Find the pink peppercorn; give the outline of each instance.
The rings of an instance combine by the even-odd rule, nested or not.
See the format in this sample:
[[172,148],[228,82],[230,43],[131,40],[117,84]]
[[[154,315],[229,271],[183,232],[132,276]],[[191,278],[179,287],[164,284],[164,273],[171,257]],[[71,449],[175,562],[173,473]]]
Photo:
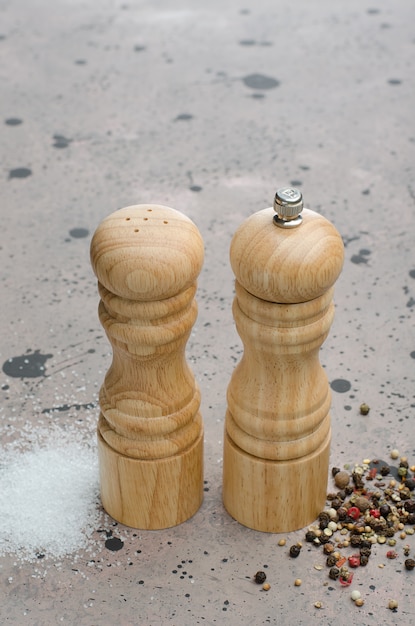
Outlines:
[[380,518],[381,514],[379,509],[371,509],[369,512],[370,516],[376,518]]
[[348,560],[349,566],[353,568],[357,568],[360,564],[360,556],[356,554],[349,557],[348,556]]
[[360,516],[361,513],[358,507],[352,506],[347,511],[348,516],[355,520],[357,520]]

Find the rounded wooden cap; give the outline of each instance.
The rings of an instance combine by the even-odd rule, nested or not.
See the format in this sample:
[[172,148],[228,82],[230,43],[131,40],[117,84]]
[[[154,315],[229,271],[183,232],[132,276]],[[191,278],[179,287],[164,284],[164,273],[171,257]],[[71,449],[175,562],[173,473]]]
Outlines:
[[203,241],[199,231],[193,222],[179,211],[165,206],[145,204],[130,206],[116,211],[104,219],[95,231],[91,243],[91,264],[100,283],[111,292],[121,297],[138,301],[153,301],[171,297],[190,287],[196,279],[202,267],[204,255]]
[[296,303],[309,301],[322,295],[334,284],[341,271],[344,258],[344,248],[342,240],[337,230],[325,217],[307,209],[303,209],[302,222],[298,227],[290,229],[279,228],[273,221],[274,209],[268,208],[251,215],[237,230],[231,242],[230,254],[231,266],[238,282],[249,292],[258,298],[277,303]]

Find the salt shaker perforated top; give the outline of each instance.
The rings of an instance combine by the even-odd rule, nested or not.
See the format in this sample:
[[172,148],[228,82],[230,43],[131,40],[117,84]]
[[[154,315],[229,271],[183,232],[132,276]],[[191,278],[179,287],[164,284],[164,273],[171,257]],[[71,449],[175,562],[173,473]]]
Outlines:
[[186,343],[197,316],[196,281],[203,263],[204,251],[202,238],[195,224],[179,211],[161,205],[135,205],[116,211],[104,219],[96,230],[91,243],[91,263],[97,277],[100,296],[99,317],[113,348],[113,358],[100,392],[100,415],[98,425],[98,447],[100,466],[101,497],[105,510],[118,521],[128,526],[144,529],[159,529],[177,525],[192,516],[201,505],[203,493],[203,427],[200,412],[200,390],[185,358]]

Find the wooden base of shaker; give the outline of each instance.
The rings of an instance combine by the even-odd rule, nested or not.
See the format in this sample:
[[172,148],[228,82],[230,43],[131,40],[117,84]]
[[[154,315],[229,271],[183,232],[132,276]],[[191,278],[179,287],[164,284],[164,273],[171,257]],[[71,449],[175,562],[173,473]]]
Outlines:
[[227,434],[225,435],[224,450],[223,485],[223,500],[225,508],[232,517],[240,523],[252,529],[265,532],[276,533],[288,532],[300,529],[312,523],[324,508],[326,502],[330,447],[330,433],[321,446],[312,454],[298,459],[282,462],[261,459],[248,454],[234,444]]
[[196,513],[203,501],[203,432],[191,447],[184,452],[172,457],[153,460],[142,460],[124,456],[110,447],[98,432],[98,447],[102,504],[107,513],[117,521],[129,527],[146,530],[154,530],[172,527],[184,522]]

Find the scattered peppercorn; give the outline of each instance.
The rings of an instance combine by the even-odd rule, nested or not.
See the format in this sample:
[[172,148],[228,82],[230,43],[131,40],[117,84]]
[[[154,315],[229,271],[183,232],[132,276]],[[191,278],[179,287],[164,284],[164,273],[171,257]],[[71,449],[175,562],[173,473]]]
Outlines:
[[398,607],[398,603],[397,600],[392,600],[394,599],[390,600],[389,599],[388,608],[392,610],[393,610],[397,608]]
[[264,583],[262,587],[262,588],[264,591],[268,591],[271,587],[269,583]]
[[409,571],[413,570],[415,567],[415,560],[411,558],[409,558],[405,560],[405,568]]
[[366,403],[362,403],[360,406],[360,413],[363,415],[368,415],[370,408]]
[[350,474],[346,471],[338,471],[334,477],[334,481],[336,486],[340,489],[344,489],[349,483],[350,479]]
[[299,556],[301,549],[301,547],[297,544],[290,546],[289,555],[291,556],[289,557],[296,558]]
[[334,567],[337,562],[337,556],[333,554],[331,554],[327,557],[326,564],[329,567]]
[[329,578],[333,580],[337,580],[339,578],[340,574],[340,569],[334,566],[333,568],[332,566],[329,572]]
[[258,571],[255,575],[254,579],[257,584],[262,584],[264,583],[266,579],[266,575],[265,572],[261,571]]

